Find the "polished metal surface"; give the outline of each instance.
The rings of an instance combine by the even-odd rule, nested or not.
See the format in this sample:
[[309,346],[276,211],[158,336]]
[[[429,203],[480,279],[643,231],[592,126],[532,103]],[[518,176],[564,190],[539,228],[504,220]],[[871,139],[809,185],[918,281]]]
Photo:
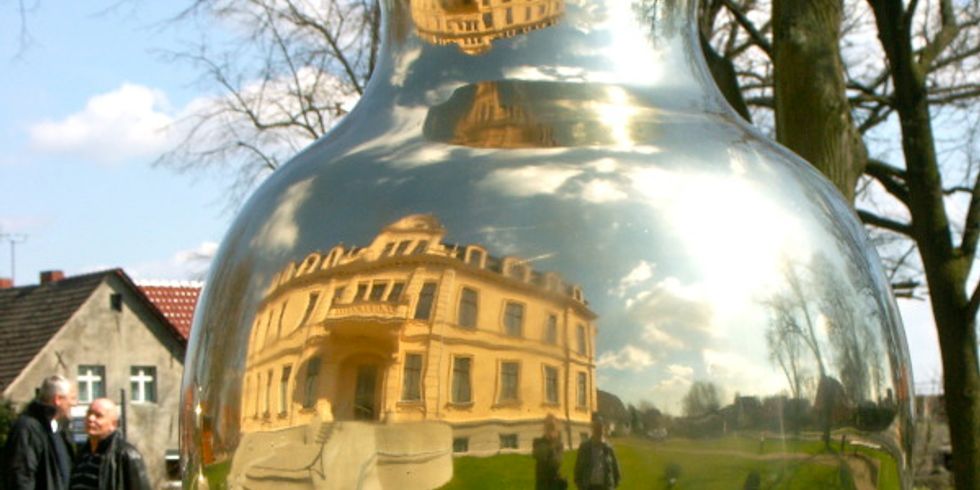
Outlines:
[[295,157],[256,192],[228,232],[211,272],[195,318],[183,385],[182,446],[186,488],[532,488],[535,477],[532,441],[542,436],[548,415],[556,417],[564,451],[561,475],[572,482],[577,450],[598,414],[619,460],[622,488],[909,488],[911,377],[904,334],[879,263],[854,215],[829,184],[810,167],[739,121],[710,81],[694,34],[694,0],[387,0],[384,58],[360,104],[334,131]]

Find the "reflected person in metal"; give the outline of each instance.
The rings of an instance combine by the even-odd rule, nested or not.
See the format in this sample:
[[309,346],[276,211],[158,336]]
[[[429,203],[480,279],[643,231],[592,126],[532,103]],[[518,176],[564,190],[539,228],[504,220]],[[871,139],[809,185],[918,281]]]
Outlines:
[[338,127],[274,174],[251,198],[221,244],[195,318],[183,385],[182,441],[186,487],[277,488],[531,488],[535,484],[532,445],[550,416],[559,420],[566,480],[593,420],[602,419],[621,464],[621,488],[743,488],[907,488],[912,392],[906,342],[886,280],[854,214],[831,186],[807,165],[742,122],[724,102],[704,65],[695,34],[695,0],[386,0],[385,51],[362,101]]

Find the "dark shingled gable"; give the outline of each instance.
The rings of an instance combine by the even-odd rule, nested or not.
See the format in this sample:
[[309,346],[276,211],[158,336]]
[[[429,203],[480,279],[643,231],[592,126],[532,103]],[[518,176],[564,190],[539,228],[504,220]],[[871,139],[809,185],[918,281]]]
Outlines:
[[103,271],[68,277],[52,283],[5,289],[0,289],[0,391],[5,390],[28,364],[86,301],[100,284],[114,275],[133,293],[133,297],[163,326],[165,330],[177,343],[180,350],[177,354],[181,359],[187,342],[187,334],[168,319],[164,314],[129,277],[122,269],[116,268]]
[[5,289],[0,289],[0,390],[5,389],[63,326],[109,275],[116,274],[118,270],[114,269],[66,278],[53,283]]

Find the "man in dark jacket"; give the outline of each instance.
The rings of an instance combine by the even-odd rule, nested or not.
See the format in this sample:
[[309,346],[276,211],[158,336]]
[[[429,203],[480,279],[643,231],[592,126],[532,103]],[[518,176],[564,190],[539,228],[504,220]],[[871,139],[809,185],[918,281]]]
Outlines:
[[74,385],[62,376],[53,376],[44,380],[39,390],[37,399],[31,402],[11,427],[0,461],[0,488],[7,490],[67,490],[73,460],[73,446],[67,429],[71,408],[76,402]]
[[142,456],[135,447],[128,443],[118,431],[119,409],[115,403],[105,398],[93,400],[86,414],[86,432],[89,437],[87,443],[80,448],[78,462],[71,475],[70,490],[150,490],[150,486]]
[[616,456],[612,448],[604,439],[604,428],[601,418],[592,421],[592,437],[580,445],[577,455],[574,473],[574,480],[577,487],[582,490],[607,490],[616,488],[620,481],[620,473]]

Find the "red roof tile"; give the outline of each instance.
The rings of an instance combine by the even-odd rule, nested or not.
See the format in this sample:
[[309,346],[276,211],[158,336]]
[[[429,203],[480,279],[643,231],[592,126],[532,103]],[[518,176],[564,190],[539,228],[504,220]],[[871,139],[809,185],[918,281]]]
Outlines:
[[140,290],[174,326],[186,341],[189,335],[195,309],[201,289],[199,284],[177,283],[172,285],[147,283],[138,285]]

